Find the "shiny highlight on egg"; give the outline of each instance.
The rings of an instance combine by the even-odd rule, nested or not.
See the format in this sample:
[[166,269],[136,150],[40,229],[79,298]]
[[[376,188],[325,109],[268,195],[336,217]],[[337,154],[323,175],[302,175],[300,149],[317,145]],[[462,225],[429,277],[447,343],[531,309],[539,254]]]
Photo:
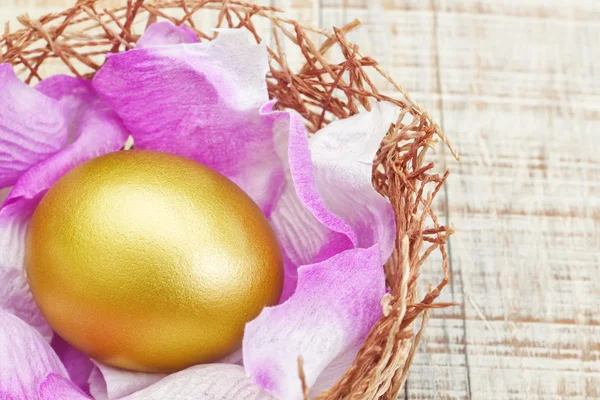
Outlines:
[[94,359],[116,367],[146,372],[171,372],[197,364],[217,361],[240,348],[245,324],[256,317],[265,306],[275,305],[280,298],[283,282],[283,261],[275,235],[262,212],[247,194],[226,177],[204,165],[183,157],[155,151],[132,150],[108,154],[83,163],[67,173],[47,192],[32,216],[26,239],[25,265],[33,297],[50,326],[67,342]]

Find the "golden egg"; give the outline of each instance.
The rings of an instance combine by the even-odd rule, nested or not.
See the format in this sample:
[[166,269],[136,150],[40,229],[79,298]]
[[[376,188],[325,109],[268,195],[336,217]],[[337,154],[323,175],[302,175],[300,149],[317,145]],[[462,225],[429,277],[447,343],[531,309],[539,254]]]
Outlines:
[[25,262],[32,293],[43,315],[58,334],[75,347],[95,359],[117,367],[140,371],[169,372],[196,364],[216,361],[239,348],[245,324],[257,316],[264,306],[277,304],[281,293],[283,281],[283,261],[276,237],[261,210],[239,187],[218,172],[187,158],[160,152],[133,150],[109,154],[86,162],[67,173],[45,195],[32,217],[27,236]]

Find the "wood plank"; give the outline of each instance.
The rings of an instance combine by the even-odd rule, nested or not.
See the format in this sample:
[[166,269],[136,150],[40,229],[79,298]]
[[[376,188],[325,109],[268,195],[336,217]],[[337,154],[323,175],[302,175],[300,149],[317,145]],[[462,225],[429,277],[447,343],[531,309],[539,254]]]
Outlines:
[[450,217],[459,230],[452,240],[452,261],[456,279],[463,281],[463,296],[465,300],[465,336],[469,366],[470,396],[475,399],[555,399],[598,398],[600,391],[600,329],[597,303],[592,299],[599,294],[600,204],[597,195],[600,190],[600,163],[593,149],[600,145],[598,114],[599,110],[597,51],[590,43],[600,34],[600,25],[580,16],[597,11],[596,4],[583,2],[570,5],[555,0],[540,15],[539,2],[514,3],[493,9],[490,2],[458,1],[438,1],[436,5],[444,128],[454,139],[463,159],[448,186]]

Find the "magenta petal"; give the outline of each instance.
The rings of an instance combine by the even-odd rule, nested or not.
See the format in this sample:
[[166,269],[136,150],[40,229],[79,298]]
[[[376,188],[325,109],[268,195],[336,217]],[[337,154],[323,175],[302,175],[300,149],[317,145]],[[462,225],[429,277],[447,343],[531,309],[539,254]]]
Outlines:
[[44,339],[49,342],[52,337],[53,332],[40,312],[35,303],[31,294],[24,270],[19,268],[8,268],[0,266],[0,309],[4,310],[18,317],[29,325],[37,330]]
[[380,300],[385,291],[385,279],[378,245],[366,249],[359,248],[345,251],[325,261],[299,268],[298,290],[282,305],[264,309],[257,319],[247,324],[244,339],[244,365],[253,382],[263,388],[276,397],[293,400],[303,398],[297,368],[297,357],[303,356],[307,383],[311,387],[323,369],[339,355],[361,343],[371,327],[381,315]]
[[40,385],[38,390],[39,400],[89,400],[92,399],[88,396],[72,382],[60,375],[51,372]]
[[112,110],[102,101],[97,97],[91,86],[91,82],[81,79],[59,75],[47,79],[38,85],[38,90],[59,101],[57,106],[69,123],[72,142],[64,148],[46,159],[37,163],[25,172],[16,183],[0,209],[0,216],[6,217],[13,216],[25,216],[30,215],[43,195],[58,179],[72,168],[84,161],[106,153],[119,150],[124,144],[128,135],[120,120]]
[[40,93],[19,80],[8,63],[0,64],[0,188],[13,185],[25,170],[58,151],[68,142],[68,125],[56,101]]
[[185,156],[205,164],[229,177],[252,197],[267,215],[283,184],[282,162],[277,155],[277,139],[274,133],[274,117],[260,112],[260,107],[268,101],[265,75],[268,69],[267,54],[265,45],[249,44],[248,32],[241,30],[222,30],[216,40],[209,43],[188,44],[136,49],[111,56],[96,75],[93,82],[95,88],[120,116],[134,138],[136,148],[160,150]]
[[53,373],[63,376],[67,376],[67,372],[57,356],[50,346],[37,331],[15,316],[1,309],[0,312],[0,399],[38,400],[37,388],[48,374]]
[[231,364],[209,364],[207,365],[197,365],[170,375],[165,378],[146,388],[122,399],[123,400],[214,400],[272,400],[270,396],[257,386],[253,385],[245,375],[243,367]]
[[89,357],[85,355],[67,343],[58,335],[54,335],[51,345],[65,367],[72,382],[78,387],[85,392],[89,392],[89,385],[88,380],[94,365]]
[[194,31],[185,26],[176,26],[169,22],[156,22],[158,23],[151,24],[144,33],[138,40],[136,44],[137,49],[152,47],[163,45],[171,45],[187,43],[196,43],[200,42]]

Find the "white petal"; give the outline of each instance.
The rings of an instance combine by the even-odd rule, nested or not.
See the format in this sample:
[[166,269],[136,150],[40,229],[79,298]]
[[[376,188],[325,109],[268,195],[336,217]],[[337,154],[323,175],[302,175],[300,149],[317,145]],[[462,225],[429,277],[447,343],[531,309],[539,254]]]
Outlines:
[[245,375],[243,367],[230,364],[209,364],[207,365],[198,365],[170,375],[145,389],[124,398],[123,400],[249,400],[268,400],[273,399],[258,387],[250,383],[250,381]]
[[38,387],[48,374],[56,373],[64,377],[69,375],[57,356],[50,346],[39,333],[20,319],[4,310],[0,310],[0,399],[38,400]]
[[138,372],[134,371],[129,371],[112,367],[95,361],[96,368],[92,372],[90,379],[90,391],[96,400],[112,400],[121,398],[141,390],[149,386],[167,376],[166,374]]
[[53,332],[40,312],[32,297],[26,277],[24,269],[10,268],[0,268],[0,309],[7,311],[18,317],[40,333],[45,340],[49,342],[52,338]]

